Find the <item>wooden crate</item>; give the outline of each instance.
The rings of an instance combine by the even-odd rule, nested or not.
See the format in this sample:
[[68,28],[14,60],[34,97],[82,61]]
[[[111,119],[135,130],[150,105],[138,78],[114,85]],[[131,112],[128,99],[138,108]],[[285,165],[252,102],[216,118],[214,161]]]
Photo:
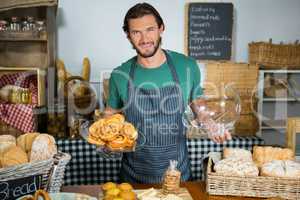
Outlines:
[[21,67],[15,68],[17,67],[0,67],[0,77],[2,74],[15,73],[24,72],[28,72],[37,76],[38,102],[38,106],[44,106],[46,101],[45,96],[46,89],[45,88],[45,80],[46,74],[45,70],[37,68],[31,68]]

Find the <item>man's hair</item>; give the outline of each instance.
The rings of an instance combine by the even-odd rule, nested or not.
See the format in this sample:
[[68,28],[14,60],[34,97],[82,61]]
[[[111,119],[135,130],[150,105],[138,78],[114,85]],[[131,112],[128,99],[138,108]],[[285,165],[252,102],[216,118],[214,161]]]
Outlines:
[[159,28],[163,25],[163,29],[164,28],[164,24],[163,20],[160,15],[158,11],[151,5],[147,3],[138,3],[129,9],[126,14],[124,19],[123,28],[124,32],[128,33],[129,31],[129,21],[130,19],[134,19],[142,17],[146,15],[152,15],[154,16]]

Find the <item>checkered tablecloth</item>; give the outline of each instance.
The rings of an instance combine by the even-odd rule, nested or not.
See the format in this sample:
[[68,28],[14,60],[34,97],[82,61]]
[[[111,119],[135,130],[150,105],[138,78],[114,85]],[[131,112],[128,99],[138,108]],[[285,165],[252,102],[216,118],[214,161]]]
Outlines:
[[[72,158],[66,169],[65,176],[65,185],[97,184],[109,181],[118,181],[118,174],[121,163],[121,159],[106,159],[97,154],[95,147],[96,146],[88,144],[85,140],[76,140],[58,139],[57,141],[58,147],[61,151],[66,152],[71,154]],[[223,144],[217,144],[208,139],[189,139],[187,143],[189,151],[189,156],[191,161],[192,179],[195,180],[203,180],[204,176],[203,161],[207,156],[209,152],[220,152],[225,147],[236,147],[251,150],[254,145],[260,145],[265,144],[263,140],[257,137],[235,137],[231,140]]]

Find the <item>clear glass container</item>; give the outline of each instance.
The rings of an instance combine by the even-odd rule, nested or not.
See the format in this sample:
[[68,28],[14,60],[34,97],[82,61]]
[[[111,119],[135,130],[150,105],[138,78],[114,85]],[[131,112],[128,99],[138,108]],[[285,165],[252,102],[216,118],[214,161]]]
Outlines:
[[34,17],[30,16],[28,16],[27,19],[28,24],[29,28],[29,30],[35,30],[36,25],[34,19]]
[[37,20],[35,23],[35,29],[40,32],[43,31],[47,30],[46,29],[46,26],[45,21],[41,20]]
[[15,16],[13,16],[12,18],[11,16],[10,30],[13,31],[20,31],[21,30],[21,26],[20,23],[19,18]]
[[0,31],[6,31],[8,27],[6,26],[8,26],[8,22],[5,20],[0,20]]

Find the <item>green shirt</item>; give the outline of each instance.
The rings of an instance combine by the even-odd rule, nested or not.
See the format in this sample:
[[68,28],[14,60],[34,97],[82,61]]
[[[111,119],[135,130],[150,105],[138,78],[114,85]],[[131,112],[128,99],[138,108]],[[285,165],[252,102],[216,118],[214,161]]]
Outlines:
[[[194,99],[202,94],[202,89],[200,86],[200,71],[198,66],[195,60],[182,54],[171,51],[168,51],[174,64],[179,80],[180,87],[182,90],[183,97],[185,105],[190,101]],[[134,58],[132,58],[120,66],[114,69],[111,75],[109,82],[109,92],[108,105],[115,109],[119,109],[123,107],[127,99],[128,93],[128,87],[129,73],[131,65],[134,61]],[[160,66],[155,68],[146,68],[138,64],[136,68],[133,82],[135,86],[141,88],[152,89],[164,87],[169,85],[174,84],[173,78],[170,70],[168,66],[167,61]]]

